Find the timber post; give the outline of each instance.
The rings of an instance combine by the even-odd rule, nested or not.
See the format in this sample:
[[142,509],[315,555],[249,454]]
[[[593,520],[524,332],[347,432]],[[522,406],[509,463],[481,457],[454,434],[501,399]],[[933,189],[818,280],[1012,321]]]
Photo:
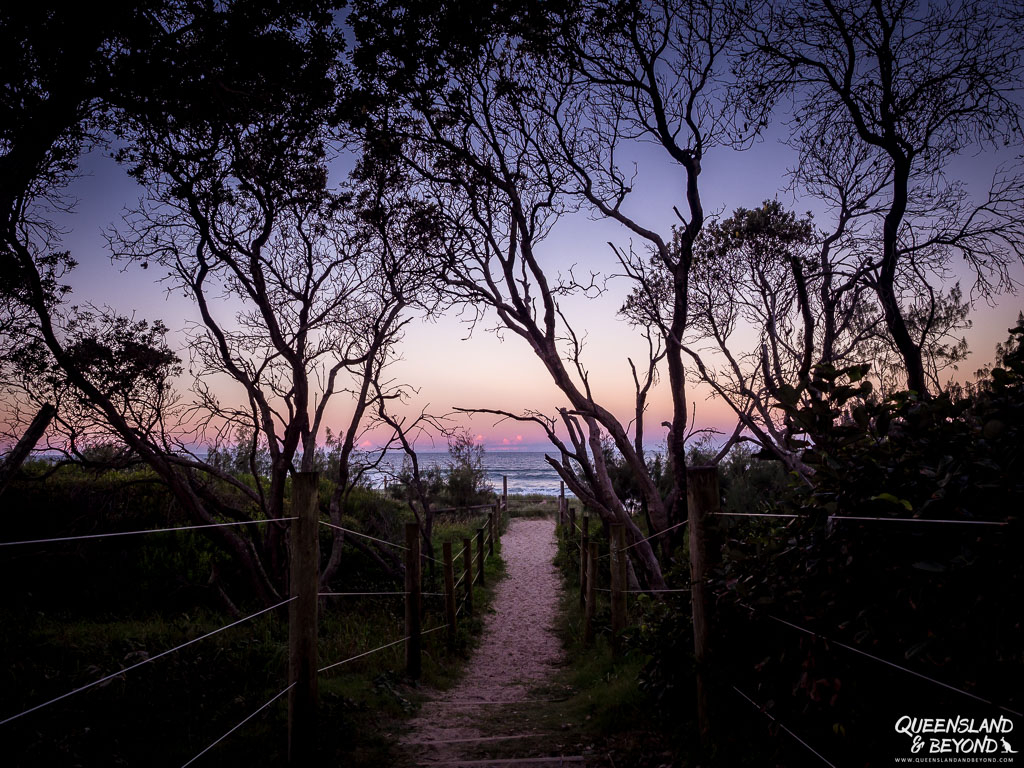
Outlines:
[[593,620],[596,609],[596,588],[597,576],[598,542],[589,542],[587,562],[586,593],[584,616],[584,642],[587,646],[592,643],[594,635]]
[[456,612],[457,614],[456,603],[453,554],[451,541],[445,541],[443,545],[443,556],[445,612],[446,616],[448,643],[450,649],[454,647],[457,635]]
[[494,555],[495,542],[496,536],[496,527],[495,514],[492,512],[488,512],[488,531],[489,535],[488,550],[488,556],[490,557]]
[[589,513],[584,509],[581,517],[582,527],[580,535],[580,548],[579,597],[581,607],[585,605],[587,586],[588,573],[589,541]]
[[502,481],[503,485],[502,498],[502,504],[506,521],[510,521],[510,517],[508,505],[508,484],[507,475],[503,475]]
[[484,565],[484,527],[480,527],[477,531],[476,535],[477,551],[477,569],[478,579],[481,586],[485,586]]
[[611,555],[610,569],[611,573],[611,622],[613,651],[617,653],[621,650],[621,641],[620,634],[626,627],[626,575],[625,560],[627,556],[625,552],[625,530],[623,524],[615,523],[610,525],[611,533],[610,549]]
[[295,766],[310,765],[315,753],[317,726],[317,621],[319,579],[318,518],[319,475],[315,472],[299,472],[294,475],[292,483],[292,517],[289,539],[289,575],[290,579],[289,632],[288,763]]
[[473,613],[473,581],[474,583],[472,568],[472,541],[468,538],[463,538],[463,558],[464,568],[463,579],[466,585],[466,601],[465,603],[468,616]]
[[710,650],[709,641],[710,604],[707,598],[705,579],[708,553],[707,549],[705,523],[707,516],[719,511],[720,501],[717,467],[692,467],[687,469],[687,496],[692,618],[694,637],[694,652],[697,670],[696,684],[698,719],[701,743],[705,751],[711,747],[711,718],[709,714],[706,668]]
[[418,523],[412,522],[405,525],[406,555],[405,594],[406,672],[411,679],[419,679],[422,670],[421,649],[421,580],[420,535]]

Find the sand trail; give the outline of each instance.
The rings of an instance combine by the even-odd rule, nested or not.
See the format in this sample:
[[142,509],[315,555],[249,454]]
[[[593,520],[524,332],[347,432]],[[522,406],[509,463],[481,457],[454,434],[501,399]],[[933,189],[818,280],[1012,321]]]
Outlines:
[[[553,629],[560,589],[559,575],[552,561],[557,550],[552,519],[513,519],[502,539],[502,554],[508,574],[497,586],[491,615],[487,616],[481,640],[458,684],[425,703],[401,740],[402,752],[407,758],[407,765],[499,765],[484,757],[500,744],[504,756],[521,748],[530,755],[507,765],[559,766],[563,758],[545,762],[537,757],[544,754],[544,745],[536,743],[538,735],[501,727],[512,723],[515,714],[538,704],[532,689],[549,681],[562,660],[563,651]],[[509,723],[501,722],[507,714]],[[580,763],[570,759],[565,764]]]

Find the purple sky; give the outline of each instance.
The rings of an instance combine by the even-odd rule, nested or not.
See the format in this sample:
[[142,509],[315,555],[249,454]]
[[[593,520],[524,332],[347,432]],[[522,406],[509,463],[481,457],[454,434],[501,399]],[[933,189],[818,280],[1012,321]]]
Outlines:
[[[500,408],[513,411],[531,408],[551,413],[564,402],[523,340],[507,333],[503,343],[485,322],[470,339],[457,316],[430,322],[413,321],[394,371],[398,379],[420,389],[409,408],[416,413],[427,404],[433,413],[444,413],[454,406]],[[190,302],[158,283],[159,271],[112,263],[101,230],[118,224],[124,208],[135,203],[141,189],[101,150],[84,157],[81,176],[70,191],[78,200],[74,215],[62,217],[66,245],[80,264],[71,277],[74,303],[108,304],[125,313],[134,310],[139,318],[162,319],[176,333],[198,316]],[[642,358],[646,348],[641,338],[614,316],[629,286],[622,278],[610,281],[605,295],[595,300],[569,299],[563,305],[576,330],[589,336],[585,357],[599,399],[628,422],[632,408],[632,382],[626,359],[630,354]],[[792,152],[772,135],[748,151],[716,150],[705,159],[702,177],[704,206],[708,212],[728,214],[738,206],[752,207],[774,197],[799,212],[815,209],[813,201],[795,200],[784,190],[786,168],[794,162]],[[578,214],[559,223],[540,251],[549,270],[566,269],[572,265],[610,275],[618,270],[607,241],[628,246],[629,236],[619,225]],[[680,173],[665,161],[661,149],[644,144],[636,149],[639,178],[630,208],[643,223],[665,233],[675,220],[671,207],[681,199]],[[1004,340],[1022,304],[1016,296],[1002,296],[993,307],[981,302],[973,315],[974,327],[966,333],[972,354],[961,367],[961,379],[991,359],[996,342]],[[478,417],[464,423],[489,449],[547,447],[541,432],[527,425],[495,424],[493,418]],[[958,161],[949,171],[961,174],[974,190],[983,192],[999,157],[986,154]],[[697,407],[697,423],[731,431],[732,419],[722,403],[706,400],[706,391],[696,387],[688,396]],[[665,438],[659,424],[670,415],[667,389],[663,383],[653,394],[647,422],[649,441],[655,445]],[[337,431],[349,408],[340,397],[333,407],[329,423]],[[1013,273],[1019,281],[1023,272],[1018,264]]]

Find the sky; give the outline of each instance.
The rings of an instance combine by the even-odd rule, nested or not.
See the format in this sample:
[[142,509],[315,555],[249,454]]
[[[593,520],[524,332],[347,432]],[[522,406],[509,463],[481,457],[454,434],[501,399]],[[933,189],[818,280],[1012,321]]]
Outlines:
[[[471,333],[466,323],[453,313],[435,320],[413,319],[391,374],[417,391],[406,407],[410,414],[425,409],[438,416],[456,408],[496,408],[516,412],[532,409],[551,414],[565,402],[526,343],[512,333],[496,334],[493,315]],[[142,191],[105,152],[97,149],[82,159],[82,174],[68,191],[77,201],[73,214],[61,217],[65,245],[80,264],[68,279],[73,289],[71,302],[109,305],[121,312],[134,312],[139,319],[162,319],[172,331],[172,344],[181,344],[180,330],[199,317],[190,300],[167,291],[156,270],[112,262],[102,232],[118,225],[125,208],[134,204]],[[645,359],[646,342],[615,315],[629,287],[624,278],[611,278],[603,295],[595,299],[571,298],[563,303],[573,327],[588,338],[584,358],[599,400],[628,423],[632,414],[633,384],[626,358]],[[745,152],[717,149],[706,157],[700,182],[706,211],[727,215],[739,206],[753,207],[772,197],[801,213],[813,208],[813,201],[796,200],[784,189],[794,153],[779,142],[780,128],[774,126],[764,140]],[[549,271],[565,270],[573,265],[610,276],[618,270],[608,241],[628,246],[630,237],[618,224],[580,212],[559,222],[538,253]],[[665,233],[676,220],[671,208],[681,200],[681,172],[666,161],[661,149],[648,145],[634,148],[639,174],[628,209],[645,224]],[[995,343],[1004,340],[1023,304],[1019,296],[1002,296],[992,305],[980,301],[973,314],[974,327],[966,333],[971,355],[961,366],[961,379],[992,359]],[[499,423],[491,416],[459,417],[452,423],[464,427],[490,450],[544,450],[549,447],[541,430],[529,424]],[[687,396],[696,409],[696,425],[730,432],[735,423],[729,410],[698,386]],[[1006,158],[984,155],[961,159],[950,168],[977,190],[983,192],[995,164]],[[652,447],[665,439],[660,423],[670,417],[670,396],[664,380],[651,394],[646,433]],[[347,420],[349,403],[338,397],[328,412],[327,424],[337,433]],[[365,448],[387,438],[382,431],[365,435]],[[1013,273],[1018,282],[1024,275],[1018,264]],[[432,447],[444,449],[443,439]]]

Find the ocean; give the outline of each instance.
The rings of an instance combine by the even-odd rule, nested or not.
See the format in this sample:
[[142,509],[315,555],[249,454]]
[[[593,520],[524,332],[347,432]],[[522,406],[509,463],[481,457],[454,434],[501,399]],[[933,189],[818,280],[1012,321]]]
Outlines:
[[[544,459],[545,452],[494,451],[484,453],[483,462],[487,483],[500,494],[502,487],[502,476],[508,476],[508,493],[513,494],[539,494],[557,496],[559,492],[559,477]],[[447,452],[417,454],[421,469],[437,466],[446,467],[449,459]],[[401,468],[404,456],[402,452],[389,452],[384,460],[390,470],[396,470]],[[375,477],[370,478],[375,485],[383,482],[384,473],[376,473]],[[566,495],[571,495],[567,488]]]

